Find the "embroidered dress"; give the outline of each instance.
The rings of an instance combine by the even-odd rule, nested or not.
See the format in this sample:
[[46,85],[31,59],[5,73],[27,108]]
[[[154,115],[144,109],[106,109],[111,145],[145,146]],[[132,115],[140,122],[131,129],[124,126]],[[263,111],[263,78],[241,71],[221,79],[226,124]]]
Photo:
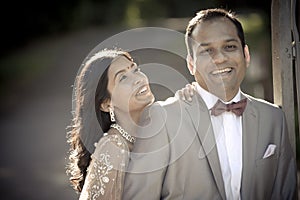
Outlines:
[[88,168],[87,174],[83,188],[79,200],[98,200],[102,199],[109,200],[121,200],[122,196],[124,182],[125,170],[128,163],[129,155],[129,150],[126,141],[120,135],[114,134],[112,135],[107,135],[101,138],[96,147],[95,151],[92,155],[90,164]]

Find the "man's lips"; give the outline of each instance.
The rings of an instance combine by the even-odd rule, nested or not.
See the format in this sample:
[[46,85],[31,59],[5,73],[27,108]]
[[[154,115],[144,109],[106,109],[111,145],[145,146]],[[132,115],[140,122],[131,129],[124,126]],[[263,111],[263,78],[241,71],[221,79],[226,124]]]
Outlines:
[[231,72],[233,69],[232,67],[226,67],[228,68],[218,69],[211,72],[212,75],[224,75]]

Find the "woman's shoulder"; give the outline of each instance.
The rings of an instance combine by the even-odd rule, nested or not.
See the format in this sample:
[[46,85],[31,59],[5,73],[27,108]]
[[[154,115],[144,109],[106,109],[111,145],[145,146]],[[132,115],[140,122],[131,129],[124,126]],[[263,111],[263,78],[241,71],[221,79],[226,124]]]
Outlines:
[[111,134],[105,133],[104,132],[103,137],[101,137],[99,141],[96,143],[95,144],[96,149],[100,147],[114,145],[114,146],[123,147],[125,148],[127,145],[126,141],[123,138],[123,137],[118,134]]
[[80,199],[95,199],[91,197],[97,197],[101,199],[115,199],[114,196],[118,195],[117,193],[122,190],[119,188],[122,181],[120,178],[124,177],[124,172],[126,168],[129,158],[129,154],[123,141],[118,135],[112,134],[104,134],[104,136],[95,144],[96,148],[94,152],[91,157],[92,159],[88,169],[88,173],[86,181],[84,185],[83,191],[81,194]]
[[105,133],[101,139],[96,143],[95,144],[95,150],[92,156],[97,158],[102,157],[104,156],[102,155],[109,155],[110,157],[114,156],[113,157],[129,153],[129,150],[126,141],[120,135],[116,134],[109,134]]

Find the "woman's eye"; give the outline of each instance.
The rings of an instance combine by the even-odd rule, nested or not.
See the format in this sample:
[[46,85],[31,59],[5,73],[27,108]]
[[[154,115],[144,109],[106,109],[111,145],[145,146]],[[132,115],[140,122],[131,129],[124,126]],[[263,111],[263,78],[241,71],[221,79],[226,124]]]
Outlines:
[[122,81],[126,79],[128,77],[125,75],[121,75],[119,81]]

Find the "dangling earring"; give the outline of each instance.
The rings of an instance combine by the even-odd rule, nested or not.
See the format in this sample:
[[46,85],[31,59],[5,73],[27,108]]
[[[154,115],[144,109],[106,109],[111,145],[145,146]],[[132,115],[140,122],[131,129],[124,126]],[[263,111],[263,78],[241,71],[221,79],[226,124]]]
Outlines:
[[111,122],[115,122],[116,121],[115,118],[114,112],[112,108],[110,107],[109,106],[109,110],[110,118]]

